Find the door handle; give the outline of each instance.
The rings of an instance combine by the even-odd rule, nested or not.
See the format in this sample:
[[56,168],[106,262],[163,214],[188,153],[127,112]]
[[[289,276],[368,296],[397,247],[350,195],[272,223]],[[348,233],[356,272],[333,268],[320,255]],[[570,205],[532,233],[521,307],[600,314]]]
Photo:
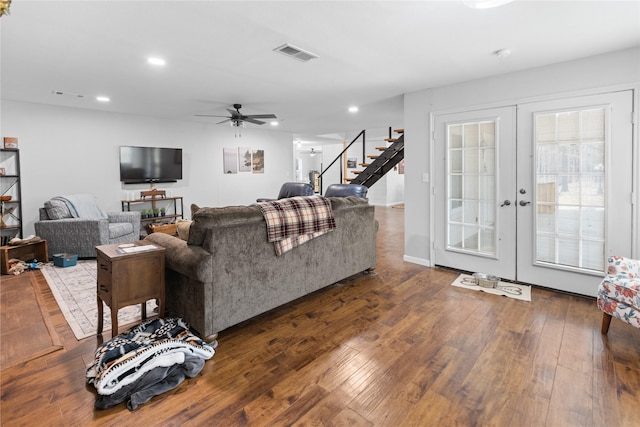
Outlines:
[[508,199],[504,201],[500,206],[501,207],[507,206],[511,205],[510,199],[509,201]]
[[531,202],[529,201],[520,200],[519,205],[521,206],[525,206],[529,204],[531,204]]

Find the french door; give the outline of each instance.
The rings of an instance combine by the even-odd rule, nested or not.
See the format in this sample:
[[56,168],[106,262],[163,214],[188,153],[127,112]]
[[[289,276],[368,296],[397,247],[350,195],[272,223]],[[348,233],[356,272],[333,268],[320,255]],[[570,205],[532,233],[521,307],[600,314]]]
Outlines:
[[435,118],[435,225],[435,264],[466,270],[490,273],[504,278],[587,295],[594,295],[605,268],[606,256],[613,254],[630,255],[632,242],[632,92],[627,91],[468,112],[439,115]]

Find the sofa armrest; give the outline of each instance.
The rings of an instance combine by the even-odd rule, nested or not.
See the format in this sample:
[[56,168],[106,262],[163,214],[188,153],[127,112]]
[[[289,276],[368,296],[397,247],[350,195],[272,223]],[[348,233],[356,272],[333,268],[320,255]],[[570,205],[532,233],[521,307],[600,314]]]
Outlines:
[[608,264],[607,273],[608,275],[630,277],[640,277],[640,260],[636,260],[629,258],[621,256],[612,256],[608,258]]
[[111,212],[107,213],[109,223],[131,223],[133,227],[133,233],[135,237],[140,235],[140,211],[125,211],[123,212]]
[[165,256],[165,263],[166,267],[199,282],[205,283],[209,283],[213,281],[212,263],[212,254],[206,251],[200,246],[192,245],[188,245],[186,241],[164,233],[153,233],[144,238],[145,242],[153,243],[166,249]]

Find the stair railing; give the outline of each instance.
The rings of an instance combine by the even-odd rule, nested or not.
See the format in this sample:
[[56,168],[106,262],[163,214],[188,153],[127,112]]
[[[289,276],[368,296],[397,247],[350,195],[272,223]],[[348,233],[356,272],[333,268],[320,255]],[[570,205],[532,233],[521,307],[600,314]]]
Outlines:
[[[320,196],[323,192],[323,187],[322,176],[337,162],[358,139],[362,136],[362,157],[364,162],[366,151],[366,130],[362,130],[338,155],[318,176],[317,179],[319,180]],[[343,169],[341,161],[340,174],[340,183],[344,182],[343,181]]]

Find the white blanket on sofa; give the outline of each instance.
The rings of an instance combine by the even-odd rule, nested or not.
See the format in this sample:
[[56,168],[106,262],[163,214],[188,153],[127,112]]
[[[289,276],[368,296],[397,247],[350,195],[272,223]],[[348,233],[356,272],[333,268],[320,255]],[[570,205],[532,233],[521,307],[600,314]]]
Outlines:
[[52,199],[63,201],[67,206],[72,216],[78,218],[97,219],[107,219],[108,217],[106,213],[98,206],[97,201],[93,195],[81,193],[72,195],[60,196],[55,197]]

